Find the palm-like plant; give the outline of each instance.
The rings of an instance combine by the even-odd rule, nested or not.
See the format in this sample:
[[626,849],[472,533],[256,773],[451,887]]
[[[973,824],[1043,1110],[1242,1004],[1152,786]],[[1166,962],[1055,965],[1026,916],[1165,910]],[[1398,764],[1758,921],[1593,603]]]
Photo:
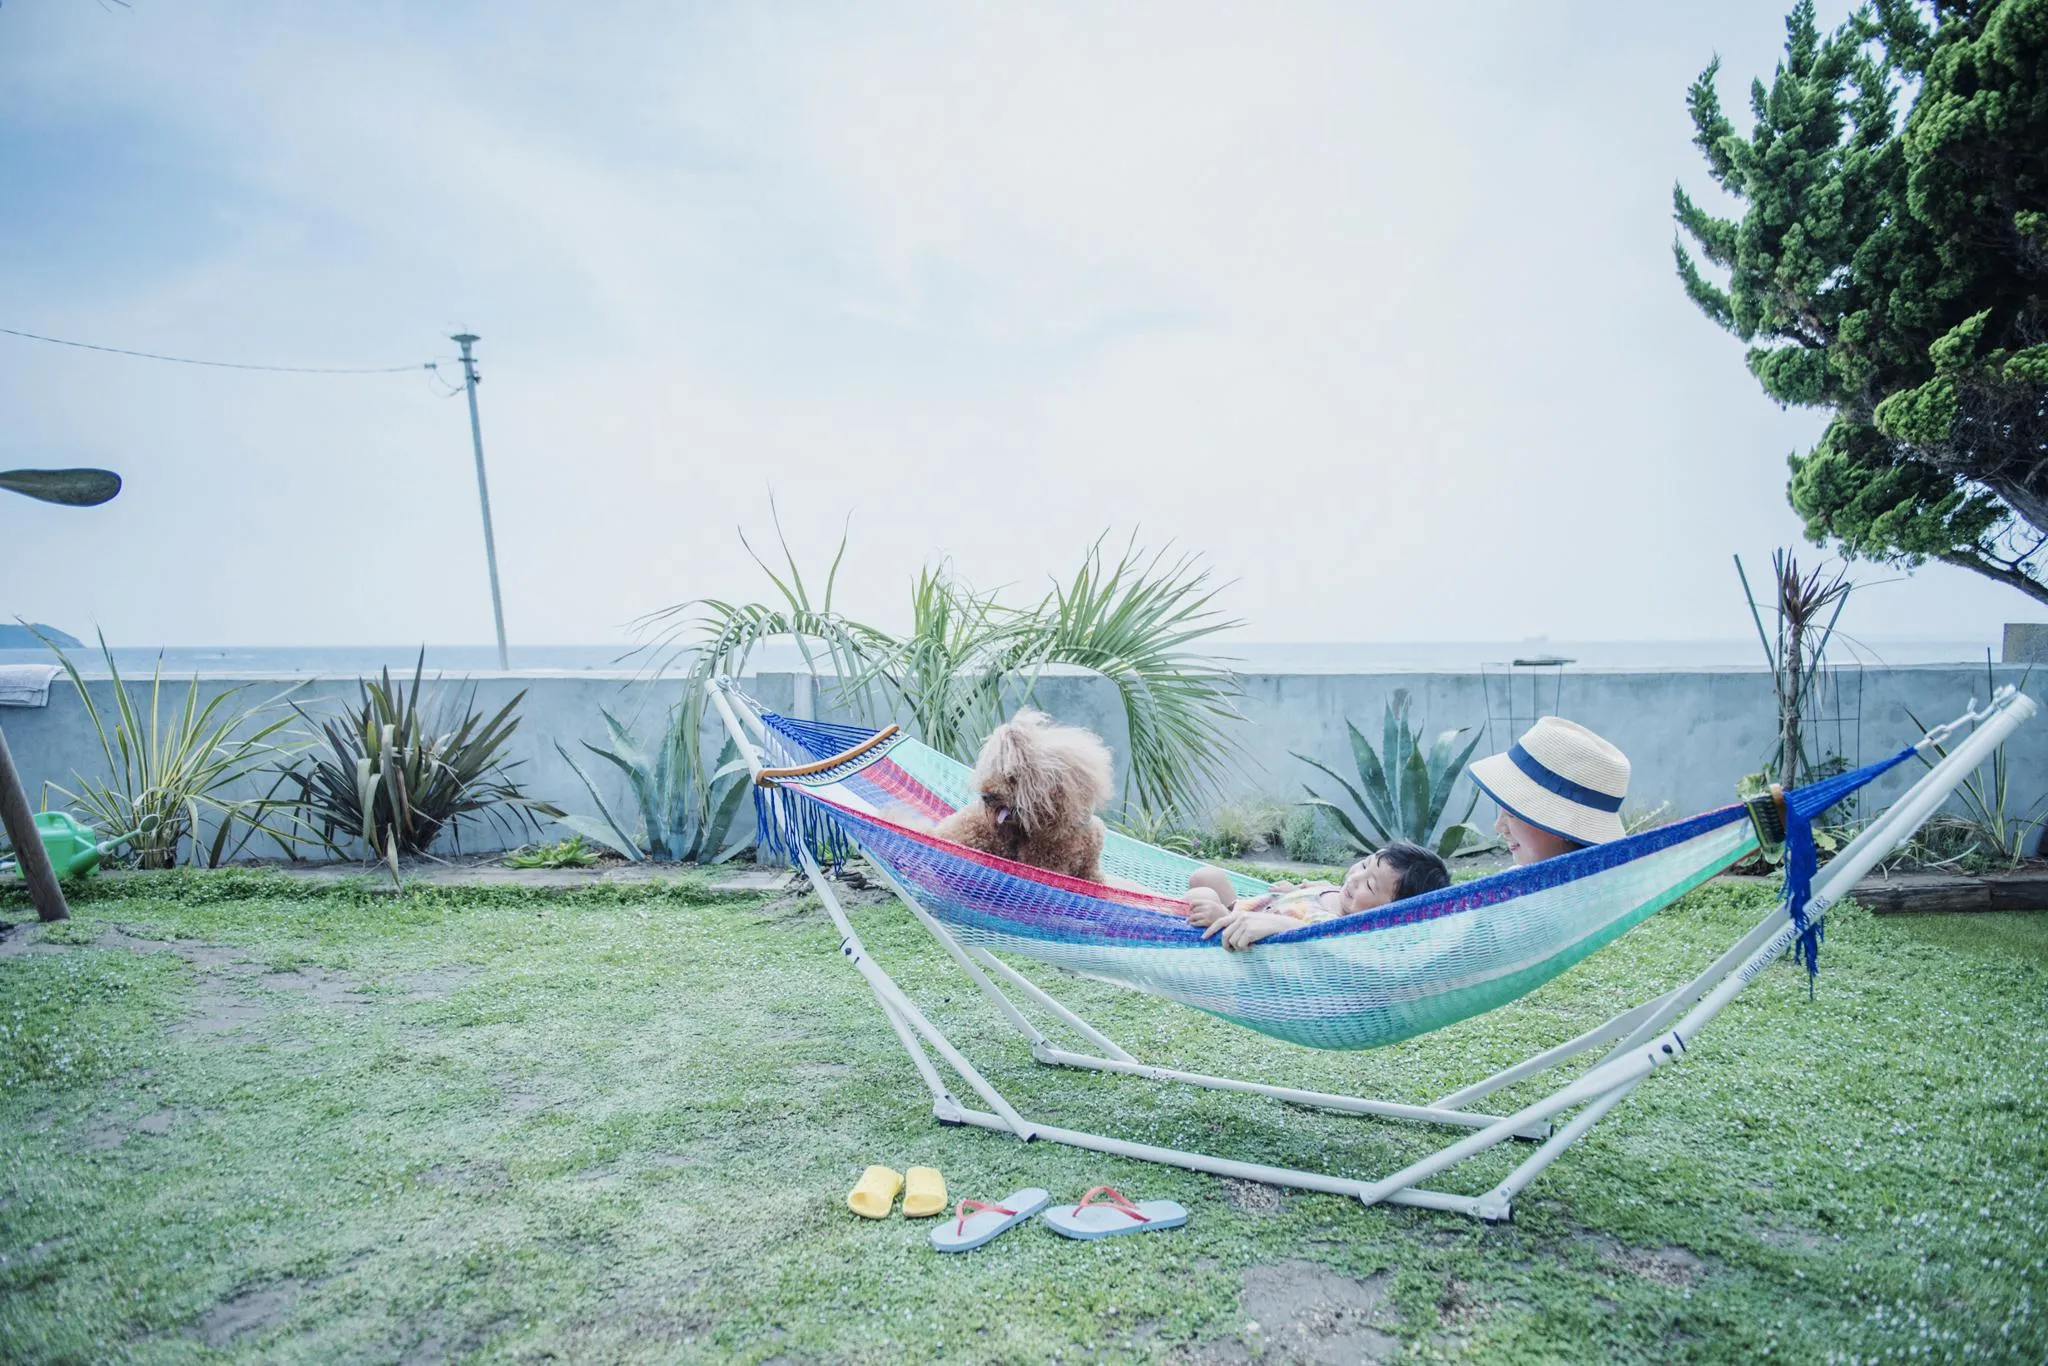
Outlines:
[[[1442,731],[1424,752],[1421,728],[1408,725],[1411,697],[1405,689],[1395,691],[1384,708],[1382,746],[1378,753],[1353,722],[1346,721],[1359,782],[1357,786],[1324,764],[1297,752],[1294,756],[1335,780],[1350,798],[1352,810],[1324,798],[1310,787],[1307,805],[1328,812],[1355,851],[1368,854],[1391,842],[1402,840],[1433,847],[1445,858],[1480,833],[1468,822],[1479,796],[1476,786],[1461,817],[1438,831],[1454,790],[1481,738],[1477,735],[1460,749],[1457,742],[1471,727]],[[1362,830],[1353,812],[1372,830],[1370,835]]]
[[837,699],[871,724],[901,716],[929,744],[964,761],[1012,707],[1024,705],[1048,667],[1079,667],[1114,684],[1127,725],[1129,761],[1125,806],[1153,812],[1187,802],[1212,786],[1224,762],[1237,751],[1229,729],[1236,718],[1237,676],[1195,645],[1240,624],[1217,611],[1208,572],[1193,555],[1145,554],[1132,542],[1111,562],[1102,539],[1089,548],[1078,571],[1029,607],[1011,607],[966,585],[946,564],[922,570],[912,587],[912,629],[901,638],[845,615],[834,606],[835,579],[847,545],[843,534],[819,595],[813,596],[777,523],[784,565],[779,573],[747,547],[777,589],[780,602],[743,604],[701,599],[657,612],[644,622],[668,660],[688,651],[694,681],[742,671],[752,650],[768,639],[793,638],[814,676],[829,664]]

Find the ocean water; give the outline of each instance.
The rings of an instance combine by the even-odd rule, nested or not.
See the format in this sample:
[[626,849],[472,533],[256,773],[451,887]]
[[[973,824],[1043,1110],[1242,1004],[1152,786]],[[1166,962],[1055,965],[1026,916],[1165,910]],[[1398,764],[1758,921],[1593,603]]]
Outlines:
[[[1749,640],[1388,642],[1221,642],[1215,650],[1240,671],[1250,673],[1348,673],[1398,670],[1462,671],[1532,660],[1563,659],[1582,669],[1688,669],[1761,666],[1764,659],[1759,641]],[[390,668],[394,674],[411,671],[422,647],[414,645],[261,646],[178,646],[155,649],[116,647],[114,657],[123,674],[147,674],[160,656],[167,674],[220,673],[355,677]],[[1830,652],[1835,662],[1895,665],[1985,662],[1987,649],[1997,658],[1997,641],[1867,638],[1854,643],[1838,640]],[[638,671],[651,666],[655,657],[628,644],[514,645],[508,651],[514,671]],[[496,649],[490,645],[429,645],[424,656],[429,671],[484,673],[496,671]],[[803,659],[792,645],[772,645],[755,652],[752,667],[773,670],[801,669]],[[0,664],[55,661],[42,649],[0,649]],[[87,672],[103,672],[97,648],[90,645],[68,653]]]

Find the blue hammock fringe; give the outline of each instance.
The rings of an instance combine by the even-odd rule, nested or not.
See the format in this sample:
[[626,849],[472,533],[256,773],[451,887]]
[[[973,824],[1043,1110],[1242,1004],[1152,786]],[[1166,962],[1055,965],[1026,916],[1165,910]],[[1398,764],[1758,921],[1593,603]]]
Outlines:
[[[883,757],[908,735],[899,732],[899,736],[869,749],[853,760],[805,777],[777,779],[772,785],[756,784],[754,796],[759,844],[795,864],[798,849],[808,849],[818,864],[838,871],[856,850],[853,841],[830,807],[802,797],[800,788],[834,784]],[[765,712],[760,714],[778,765],[803,765],[832,757],[874,737],[875,728],[792,718]]]
[[1787,811],[1786,864],[1784,878],[1785,904],[1798,935],[1794,956],[1808,969],[1810,986],[1817,973],[1818,949],[1824,934],[1824,921],[1808,919],[1806,913],[1819,860],[1813,832],[1813,821],[1851,793],[1915,755],[1916,749],[1909,747],[1880,762],[1788,791],[1785,795]]
[[853,841],[831,807],[803,796],[800,789],[755,785],[754,797],[759,845],[792,864],[798,863],[797,850],[806,848],[821,866],[838,872],[854,851]]

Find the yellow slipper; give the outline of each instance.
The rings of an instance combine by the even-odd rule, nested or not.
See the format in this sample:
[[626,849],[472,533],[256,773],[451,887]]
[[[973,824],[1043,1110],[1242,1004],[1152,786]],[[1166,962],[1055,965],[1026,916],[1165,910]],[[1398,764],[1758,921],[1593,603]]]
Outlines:
[[903,1176],[892,1169],[879,1165],[871,1165],[865,1169],[860,1179],[847,1198],[848,1205],[857,1214],[870,1219],[884,1219],[888,1216],[896,1196],[903,1185]]
[[907,1170],[902,1212],[907,1217],[927,1217],[944,1211],[948,1205],[947,1189],[940,1171],[930,1167],[914,1166]]

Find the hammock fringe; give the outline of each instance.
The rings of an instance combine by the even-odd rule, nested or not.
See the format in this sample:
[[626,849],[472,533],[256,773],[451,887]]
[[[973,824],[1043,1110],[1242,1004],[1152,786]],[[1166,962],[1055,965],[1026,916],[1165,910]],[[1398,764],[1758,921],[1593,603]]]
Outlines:
[[1784,894],[1786,909],[1798,936],[1794,947],[1795,959],[1808,970],[1810,987],[1818,972],[1818,951],[1825,932],[1825,920],[1813,920],[1806,914],[1819,861],[1813,827],[1814,821],[1843,799],[1916,754],[1916,749],[1910,746],[1885,760],[1786,792],[1787,825]]

